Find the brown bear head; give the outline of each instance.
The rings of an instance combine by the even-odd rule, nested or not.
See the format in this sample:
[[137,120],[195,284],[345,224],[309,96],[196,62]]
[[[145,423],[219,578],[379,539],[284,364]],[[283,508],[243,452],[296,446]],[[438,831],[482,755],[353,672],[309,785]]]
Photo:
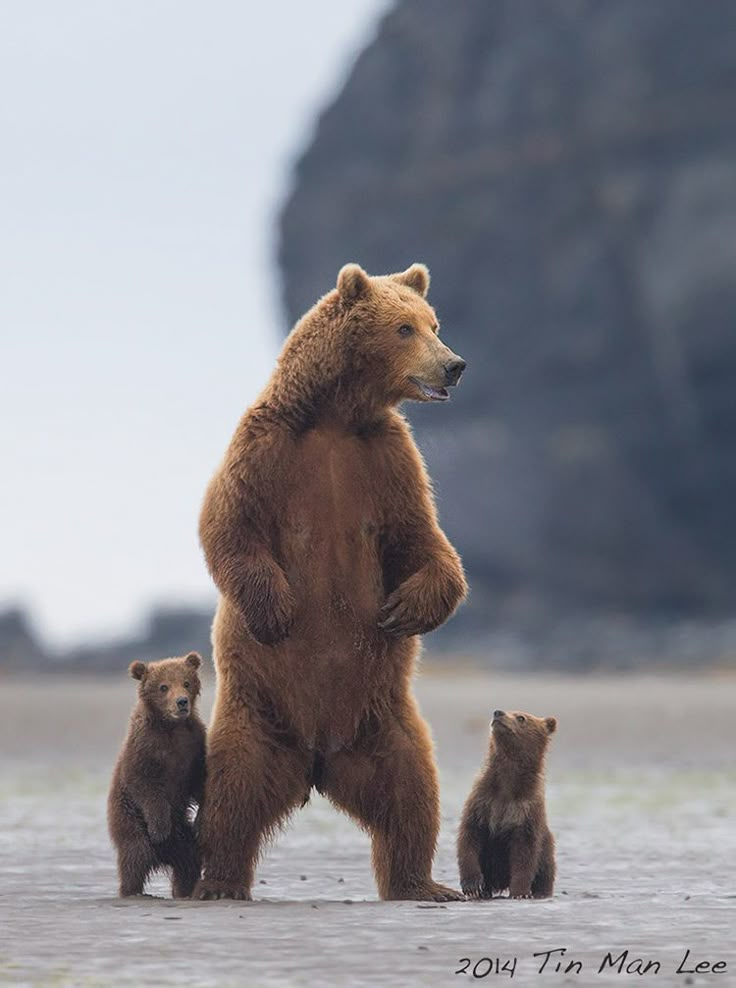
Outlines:
[[282,399],[314,415],[326,409],[364,419],[404,400],[443,401],[449,397],[447,388],[457,384],[466,363],[440,340],[438,318],[426,299],[430,274],[423,264],[413,264],[404,272],[381,276],[370,276],[358,264],[350,263],[339,271],[336,288],[325,296],[297,323],[282,351],[275,380]]
[[491,724],[492,743],[497,750],[530,767],[540,763],[544,756],[552,733],[556,731],[557,721],[554,717],[539,718],[526,712],[495,710]]
[[156,717],[169,722],[177,722],[184,721],[194,713],[197,698],[200,692],[200,682],[198,671],[201,664],[201,656],[194,651],[182,658],[172,658],[146,663],[138,661],[132,663],[129,670],[131,676],[140,682],[139,691],[139,698]]
[[406,399],[421,401],[445,401],[449,396],[447,388],[456,385],[465,367],[465,362],[439,339],[439,320],[426,299],[430,281],[428,269],[423,264],[414,264],[403,272],[380,277],[370,277],[358,264],[347,264],[338,272],[337,293],[348,314],[347,322],[353,331],[355,365],[359,369],[374,370],[371,380],[381,380],[385,389],[386,403],[392,405]]

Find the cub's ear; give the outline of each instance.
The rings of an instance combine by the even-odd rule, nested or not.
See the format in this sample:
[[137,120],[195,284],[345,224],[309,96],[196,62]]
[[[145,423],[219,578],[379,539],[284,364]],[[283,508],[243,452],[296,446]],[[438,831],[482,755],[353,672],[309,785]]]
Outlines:
[[202,658],[200,654],[195,651],[188,653],[185,659],[186,664],[198,670],[202,662]]
[[129,673],[131,677],[137,680],[143,680],[147,670],[146,664],[140,661],[134,661],[129,668]]
[[555,732],[557,727],[557,722],[556,718],[552,717],[547,717],[545,720],[545,724],[547,728],[548,733],[551,734]]
[[366,295],[370,289],[370,277],[357,263],[351,263],[343,266],[338,274],[337,289],[340,296],[345,301],[352,302]]
[[428,268],[424,264],[418,263],[413,264],[405,271],[391,276],[393,280],[405,285],[413,290],[423,297],[427,295],[430,283],[430,276]]

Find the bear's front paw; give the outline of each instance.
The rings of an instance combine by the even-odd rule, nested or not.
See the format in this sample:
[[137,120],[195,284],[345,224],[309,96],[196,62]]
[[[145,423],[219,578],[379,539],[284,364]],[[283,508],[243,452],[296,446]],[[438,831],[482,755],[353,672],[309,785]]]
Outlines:
[[277,619],[269,620],[265,619],[257,622],[251,620],[248,623],[248,628],[252,637],[257,643],[267,646],[274,646],[288,638],[290,627],[288,623],[278,621]]
[[412,588],[404,584],[392,592],[379,612],[379,619],[378,626],[382,631],[397,637],[407,637],[420,634],[429,629],[427,621],[419,617],[417,611],[417,594]]
[[471,877],[461,880],[461,888],[463,893],[467,898],[474,899],[483,899],[489,897],[486,891],[484,881],[481,875]]
[[293,604],[290,594],[285,593],[277,596],[272,595],[259,602],[259,605],[251,606],[246,616],[246,621],[250,634],[259,644],[273,646],[287,638],[293,623]]
[[392,889],[386,899],[399,901],[408,900],[442,902],[463,901],[463,895],[451,888],[430,880],[411,882],[404,886]]
[[427,633],[441,625],[452,613],[465,592],[464,578],[450,573],[437,564],[430,562],[408,578],[389,595],[380,612],[378,625],[381,630],[395,636],[409,636]]

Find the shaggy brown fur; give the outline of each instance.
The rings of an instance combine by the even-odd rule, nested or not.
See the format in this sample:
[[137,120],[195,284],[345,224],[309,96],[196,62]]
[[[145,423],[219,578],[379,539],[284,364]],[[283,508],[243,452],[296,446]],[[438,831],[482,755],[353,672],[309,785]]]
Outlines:
[[130,675],[140,682],[138,702],[133,711],[127,736],[115,767],[108,799],[108,821],[111,838],[117,850],[121,896],[141,895],[150,872],[166,867],[172,868],[172,894],[178,898],[190,896],[200,873],[200,853],[188,815],[193,803],[200,803],[203,795],[205,772],[205,729],[194,708],[201,688],[198,674],[201,658],[196,652],[182,658],[173,658],[147,664],[135,661],[130,667]]
[[486,763],[476,781],[464,808],[458,839],[458,862],[463,893],[473,898],[487,898],[508,889],[512,898],[542,898],[552,896],[555,876],[554,839],[547,824],[544,791],[544,760],[550,736],[558,725],[554,717],[538,718],[527,713],[495,711]]
[[436,314],[424,299],[429,281],[427,269],[417,264],[402,274],[371,278],[358,265],[347,265],[339,274],[337,289],[324,296],[291,332],[266,390],[241,421],[203,503],[200,532],[207,562],[221,595],[212,633],[218,682],[208,748],[208,781],[203,813],[204,876],[195,894],[202,898],[250,898],[256,860],[264,842],[315,787],[372,833],[374,871],[382,898],[449,899],[459,895],[433,882],[431,868],[439,826],[438,786],[431,739],[409,687],[420,635],[444,623],[467,593],[460,559],[439,527],[427,475],[408,426],[394,407],[404,399],[426,400],[446,398],[445,386],[456,382],[465,364],[438,339]]

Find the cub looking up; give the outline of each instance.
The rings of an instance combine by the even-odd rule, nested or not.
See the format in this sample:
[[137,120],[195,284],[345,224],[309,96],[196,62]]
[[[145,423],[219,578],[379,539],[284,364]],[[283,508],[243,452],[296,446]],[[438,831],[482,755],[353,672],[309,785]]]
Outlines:
[[172,895],[178,898],[189,897],[200,874],[200,852],[188,814],[193,803],[201,803],[205,778],[205,727],[196,712],[196,701],[200,691],[199,669],[202,657],[193,652],[183,658],[173,658],[151,663],[133,662],[129,674],[140,683],[137,703],[132,713],[128,733],[114,770],[108,800],[108,822],[111,839],[117,850],[120,896],[140,895],[151,872],[167,867],[172,868]]
[[508,889],[512,898],[543,898],[552,896],[555,876],[555,844],[547,823],[544,790],[544,762],[550,735],[556,730],[557,722],[554,717],[541,718],[522,712],[496,710],[493,715],[487,758],[464,806],[457,843],[458,859],[462,891],[470,898],[489,898]]

